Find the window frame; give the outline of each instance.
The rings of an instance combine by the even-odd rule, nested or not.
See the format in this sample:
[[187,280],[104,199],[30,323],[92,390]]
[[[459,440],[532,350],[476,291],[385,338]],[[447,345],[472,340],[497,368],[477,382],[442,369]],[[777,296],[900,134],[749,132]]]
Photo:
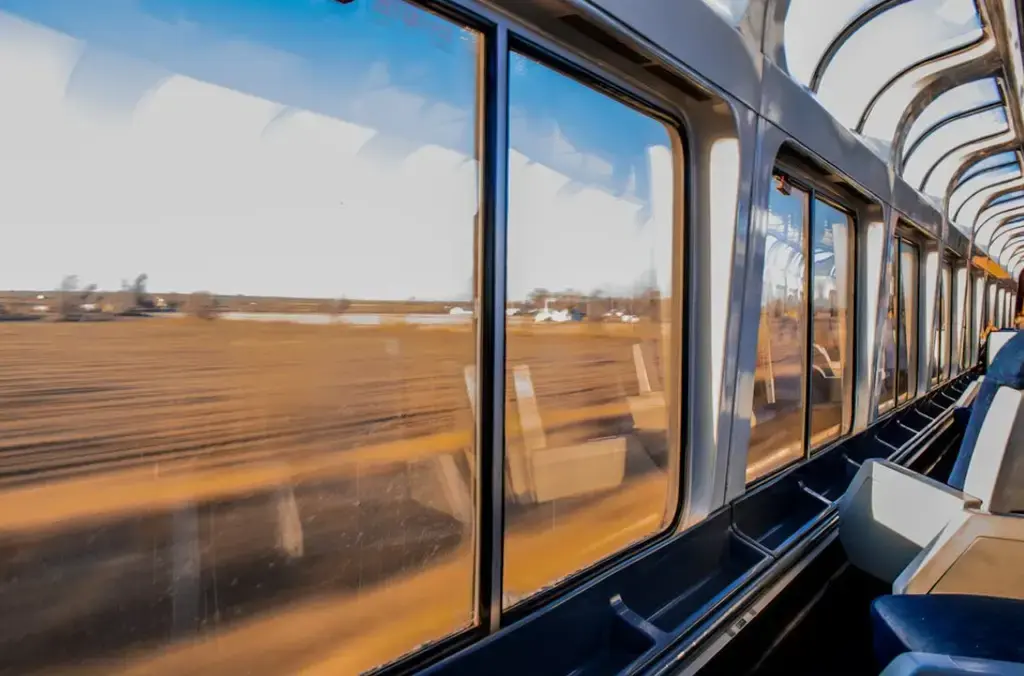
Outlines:
[[[675,232],[674,279],[673,320],[679,323],[678,338],[670,346],[670,357],[676,361],[679,387],[676,406],[668,414],[678,416],[675,444],[669,448],[669,477],[666,510],[673,509],[673,516],[656,532],[557,580],[508,606],[504,606],[501,598],[497,598],[499,623],[494,629],[516,622],[594,579],[621,563],[670,539],[680,530],[686,517],[687,483],[686,467],[691,450],[686,412],[689,408],[690,370],[687,354],[691,311],[687,291],[693,244],[689,222],[695,160],[690,151],[685,117],[654,90],[631,81],[595,60],[568,47],[554,43],[518,23],[509,21],[501,57],[504,64],[504,131],[507,136],[511,106],[508,97],[508,64],[514,51],[561,75],[587,87],[663,124],[673,144],[673,227]],[[502,153],[506,163],[501,170],[503,199],[502,234],[507,243],[508,186],[507,181],[507,154],[510,144],[507,137]],[[505,447],[503,427],[494,433],[502,436],[500,466],[496,468],[496,495],[503,500]],[[501,556],[495,574],[504,579],[504,501],[500,513]],[[503,296],[498,321],[505,325],[505,299]],[[498,406],[504,406],[505,383],[502,379]],[[500,273],[506,274],[508,259],[504,245],[505,258]],[[502,358],[507,344],[507,337],[503,332]],[[503,360],[500,373],[506,373]],[[504,591],[503,581],[499,586]]]
[[[896,358],[894,368],[892,400],[880,398],[876,408],[877,420],[887,417],[914,401],[921,394],[919,386],[921,362],[920,357],[920,339],[922,330],[920,318],[922,295],[922,284],[921,273],[923,245],[915,235],[913,227],[901,218],[893,235],[889,241],[893,252],[893,256],[887,269],[891,272],[892,286],[895,292],[893,300],[895,339],[894,353]],[[913,359],[916,363],[913,378],[908,368],[907,377],[907,393],[900,399],[899,375],[902,362],[898,343],[900,326],[899,322],[902,299],[901,275],[903,266],[901,243],[911,248],[916,254],[916,268],[913,282],[916,302],[913,337],[908,329],[906,333],[908,365]],[[888,408],[882,408],[887,401],[891,404]]]
[[[857,266],[859,249],[857,209],[846,205],[850,198],[845,198],[812,173],[787,157],[781,156],[776,158],[772,171],[769,190],[777,189],[774,184],[779,177],[785,177],[786,182],[806,193],[806,205],[803,222],[802,243],[805,265],[803,279],[805,323],[800,336],[803,359],[801,363],[801,408],[802,412],[801,441],[801,456],[777,467],[745,483],[745,491],[750,491],[823,452],[843,442],[852,433],[855,407],[857,367],[856,351],[859,345],[857,333]],[[815,446],[811,445],[810,371],[813,359],[811,348],[813,341],[813,288],[814,276],[813,255],[807,255],[811,251],[816,200],[848,216],[849,221],[847,303],[846,361],[843,365],[843,416],[842,427],[839,435]]]

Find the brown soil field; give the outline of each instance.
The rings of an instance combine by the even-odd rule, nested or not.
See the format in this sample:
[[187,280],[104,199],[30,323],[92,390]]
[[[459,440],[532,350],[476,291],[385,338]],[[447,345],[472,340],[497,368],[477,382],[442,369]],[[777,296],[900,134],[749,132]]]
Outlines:
[[[76,671],[160,673],[345,673],[364,670],[472,622],[473,524],[442,504],[437,462],[444,456],[468,492],[473,484],[473,414],[464,371],[475,359],[471,327],[309,325],[160,317],[90,323],[0,322],[0,637],[0,672],[9,673]],[[627,401],[640,393],[632,346],[644,345],[653,388],[662,387],[659,326],[585,324],[510,327],[508,365],[528,364],[548,447],[566,447],[603,439],[629,438],[625,478],[613,489],[536,504],[509,504],[505,590],[515,600],[658,530],[665,510],[667,433],[636,429]],[[525,435],[515,402],[507,404],[507,455],[523,454]]]

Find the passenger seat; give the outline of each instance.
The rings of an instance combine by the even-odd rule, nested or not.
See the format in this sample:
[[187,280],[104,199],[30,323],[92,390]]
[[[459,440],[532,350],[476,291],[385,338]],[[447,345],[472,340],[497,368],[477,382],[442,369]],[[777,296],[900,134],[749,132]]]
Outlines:
[[1020,663],[1024,663],[1024,601],[972,595],[929,594],[883,596],[873,602],[871,610],[875,656],[881,666],[888,664],[902,653],[918,652]]

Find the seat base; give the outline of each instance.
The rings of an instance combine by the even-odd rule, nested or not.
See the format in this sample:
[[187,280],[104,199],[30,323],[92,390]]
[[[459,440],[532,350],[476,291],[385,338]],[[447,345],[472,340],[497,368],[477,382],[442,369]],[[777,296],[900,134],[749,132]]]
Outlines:
[[937,594],[933,595],[904,595],[880,597],[873,602],[871,612],[874,636],[874,651],[880,665],[887,665],[899,655],[906,652],[921,652],[1024,663],[1024,641],[1020,630],[1024,625],[1024,602],[1010,599],[967,595]]

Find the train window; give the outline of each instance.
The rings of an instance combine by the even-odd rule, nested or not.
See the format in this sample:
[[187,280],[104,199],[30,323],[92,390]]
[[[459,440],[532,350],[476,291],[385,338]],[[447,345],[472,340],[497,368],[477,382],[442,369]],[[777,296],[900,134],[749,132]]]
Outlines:
[[915,396],[917,371],[918,248],[900,237],[894,241],[888,274],[889,294],[889,303],[883,328],[881,351],[879,358],[879,412],[885,412],[897,404]]
[[902,239],[898,243],[899,263],[897,278],[898,282],[897,334],[897,383],[896,387],[897,403],[915,397],[917,392],[917,370],[918,352],[917,348],[918,288],[918,277],[917,268],[919,260],[918,247]]
[[942,378],[943,366],[943,344],[946,338],[946,322],[947,306],[946,291],[948,284],[946,278],[946,268],[943,263],[940,269],[936,299],[934,322],[934,330],[932,340],[930,378],[929,382],[933,386],[939,383]]
[[886,283],[888,287],[888,304],[882,327],[882,331],[878,371],[878,409],[880,413],[887,411],[895,406],[896,378],[898,361],[897,356],[896,310],[898,303],[896,280],[896,271],[898,267],[895,240],[890,244],[889,261],[886,272]]
[[750,444],[748,454],[747,478],[749,482],[804,456],[807,450],[822,446],[848,431],[852,409],[850,394],[850,307],[852,270],[853,218],[846,212],[800,186],[786,176],[778,174],[769,199],[769,219],[766,246]]
[[989,281],[987,287],[987,298],[985,316],[985,325],[987,326],[995,323],[996,322],[997,288],[995,282]]
[[849,311],[851,271],[850,244],[852,219],[848,214],[819,199],[815,199],[812,223],[812,328],[810,387],[810,444],[812,448],[838,437],[848,430],[852,410],[845,387],[848,362]]
[[946,379],[950,377],[950,360],[953,328],[952,319],[952,309],[953,305],[951,268],[949,264],[945,263],[941,267],[940,284],[940,296],[942,304],[942,310],[939,314],[940,328],[940,338],[937,342],[940,349],[940,356],[939,360],[940,368],[940,379]]
[[673,225],[674,176],[673,131],[658,120],[523,55],[511,55],[508,247],[506,531],[504,585],[508,605],[665,528],[676,508],[669,504],[669,457],[681,435],[669,413],[680,401],[669,368],[680,325],[672,311],[673,255],[680,243]]
[[805,231],[807,227],[808,193],[780,176],[770,194],[758,343],[758,357],[746,478],[750,481],[804,456],[804,382],[807,304],[806,300]]
[[967,303],[969,296],[969,279],[966,268],[963,264],[959,264],[956,269],[956,273],[953,282],[953,303],[954,310],[951,337],[951,376],[960,373],[968,362],[966,358],[966,351]]
[[985,327],[984,319],[985,315],[986,296],[984,275],[980,274],[973,275],[973,302],[972,307],[973,325],[973,329],[969,343],[970,350],[967,364],[972,364],[977,361],[979,352],[981,337]]
[[168,0],[102,3],[102,9],[73,2],[6,2],[0,14],[0,182],[5,187],[0,212],[7,256],[0,270],[3,357],[2,480],[4,617],[1,643],[6,667],[21,672],[76,669],[89,660],[138,661],[141,672],[300,671],[314,660],[327,660],[336,673],[361,672],[473,623],[473,416],[462,371],[477,360],[472,313],[477,199],[477,32],[398,0],[386,3],[400,18],[361,4]]

